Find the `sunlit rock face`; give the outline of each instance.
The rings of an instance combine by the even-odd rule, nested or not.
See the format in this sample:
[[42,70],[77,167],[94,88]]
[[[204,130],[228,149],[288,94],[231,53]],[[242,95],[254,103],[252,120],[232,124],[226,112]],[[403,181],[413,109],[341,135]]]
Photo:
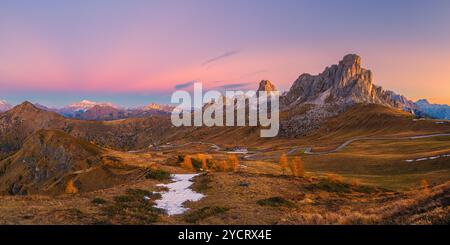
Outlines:
[[274,84],[273,84],[268,80],[262,80],[259,85],[258,91],[264,91],[268,92],[277,91],[277,89]]
[[331,104],[340,105],[344,107],[357,103],[374,103],[407,110],[409,111],[414,108],[414,103],[404,97],[393,92],[385,90],[381,87],[373,84],[374,76],[370,70],[365,69],[361,66],[362,62],[361,57],[355,54],[348,54],[336,65],[329,66],[321,73],[317,75],[303,74],[297,79],[289,90],[282,99],[283,106],[291,106],[304,103],[323,104]]
[[295,81],[289,90],[280,97],[281,110],[286,112],[289,118],[281,123],[281,134],[287,136],[297,136],[305,135],[319,128],[325,119],[335,116],[343,112],[355,104],[377,104],[410,112],[414,112],[416,108],[415,104],[403,96],[399,95],[392,91],[385,90],[381,87],[374,84],[374,74],[369,70],[362,67],[362,61],[361,57],[355,54],[347,54],[338,63],[328,67],[321,73],[317,75],[303,74]]

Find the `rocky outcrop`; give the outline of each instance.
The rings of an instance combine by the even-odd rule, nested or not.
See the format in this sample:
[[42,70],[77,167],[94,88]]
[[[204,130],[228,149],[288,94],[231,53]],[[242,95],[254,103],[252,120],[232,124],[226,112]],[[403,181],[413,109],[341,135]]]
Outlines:
[[282,122],[281,133],[287,136],[295,136],[304,135],[316,129],[318,129],[325,119],[339,114],[343,112],[348,108],[356,104],[377,104],[410,112],[414,111],[416,107],[414,103],[403,96],[391,91],[385,90],[381,87],[373,84],[374,76],[372,72],[362,67],[362,61],[360,56],[353,54],[348,54],[336,65],[329,66],[321,73],[317,75],[303,74],[294,82],[289,91],[280,98],[281,110],[289,115],[288,119]]
[[264,91],[268,92],[277,91],[277,88],[268,80],[262,80],[259,85],[258,91]]
[[[102,149],[85,141],[77,139],[61,131],[45,130],[40,130],[27,139],[21,150],[10,157],[0,162],[0,169],[1,173],[0,184],[0,193],[4,194],[21,195],[39,192],[45,192],[46,189],[53,189],[52,184],[74,172],[94,168],[100,165]],[[64,183],[59,189],[64,190]]]
[[408,100],[403,96],[397,94],[391,91],[387,91],[373,83],[373,73],[361,67],[361,57],[354,54],[345,55],[339,64],[328,67],[319,75],[302,74],[294,83],[282,100],[282,105],[288,107],[304,103],[308,103],[320,105],[327,104],[333,104],[345,107],[358,103],[373,103],[411,111],[414,107],[414,103]]
[[2,159],[3,155],[7,155],[12,152],[19,150],[26,138],[38,130],[45,128],[64,128],[65,123],[62,116],[56,113],[42,110],[36,107],[31,102],[25,102],[2,114],[0,114],[0,159]]

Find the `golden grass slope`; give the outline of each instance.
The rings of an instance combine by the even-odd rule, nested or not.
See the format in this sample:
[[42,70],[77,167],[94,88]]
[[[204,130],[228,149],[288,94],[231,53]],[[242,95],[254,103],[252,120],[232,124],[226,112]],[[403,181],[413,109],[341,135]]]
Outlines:
[[37,193],[57,194],[62,193],[68,190],[67,186],[71,183],[76,187],[76,191],[69,192],[84,192],[109,187],[115,184],[121,183],[126,179],[125,176],[131,173],[131,169],[115,170],[106,165],[104,157],[105,150],[84,140],[73,137],[62,131],[54,130],[39,130],[27,139],[21,149],[13,155],[5,159],[0,162],[0,191],[4,194],[23,195]]

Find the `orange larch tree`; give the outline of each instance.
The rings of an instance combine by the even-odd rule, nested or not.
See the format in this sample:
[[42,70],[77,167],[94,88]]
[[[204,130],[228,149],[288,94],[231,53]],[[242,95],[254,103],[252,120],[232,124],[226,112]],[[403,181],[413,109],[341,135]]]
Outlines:
[[234,172],[236,172],[238,170],[239,166],[239,161],[236,155],[230,155],[229,154],[228,159],[230,163],[230,169]]
[[222,160],[224,161],[221,161],[220,168],[220,170],[226,172],[228,169],[228,165],[226,160]]
[[300,157],[294,157],[291,163],[291,170],[293,175],[297,177],[303,177],[305,172],[304,170],[304,166],[303,162]]
[[426,179],[422,179],[420,182],[421,188],[424,193],[429,193],[430,191],[429,184],[427,180]]
[[282,171],[282,174],[285,175],[287,171],[288,165],[288,159],[285,153],[283,153],[280,157],[279,164]]
[[72,180],[73,179],[69,180],[66,186],[65,192],[68,194],[74,194],[78,192],[78,188],[75,185],[74,181]]
[[192,170],[194,169],[192,163],[192,161],[189,155],[187,155],[185,157],[184,156],[183,167],[187,169]]

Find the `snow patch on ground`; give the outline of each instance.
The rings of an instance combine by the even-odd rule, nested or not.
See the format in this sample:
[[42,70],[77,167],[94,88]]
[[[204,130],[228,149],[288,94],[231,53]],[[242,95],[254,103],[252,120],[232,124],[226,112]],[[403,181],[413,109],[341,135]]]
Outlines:
[[428,160],[432,160],[437,159],[443,157],[443,158],[448,157],[450,157],[450,154],[443,154],[445,155],[441,155],[429,157],[420,158],[416,159],[412,159],[404,160],[404,161],[409,163],[414,162],[419,162]]
[[193,184],[192,179],[199,174],[176,174],[172,176],[173,183],[165,184],[159,184],[158,186],[169,188],[167,192],[161,192],[161,199],[155,201],[157,207],[166,210],[168,215],[174,215],[181,214],[188,210],[182,205],[187,201],[197,201],[203,198],[204,196],[203,194],[192,191],[189,187]]

